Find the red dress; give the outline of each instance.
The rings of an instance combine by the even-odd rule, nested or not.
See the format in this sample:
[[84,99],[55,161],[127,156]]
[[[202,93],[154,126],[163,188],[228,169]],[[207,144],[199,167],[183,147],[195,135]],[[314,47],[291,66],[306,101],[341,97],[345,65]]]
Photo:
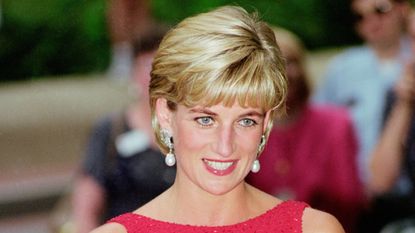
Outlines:
[[304,209],[309,205],[302,202],[290,201],[285,201],[263,214],[243,222],[236,224],[224,226],[197,226],[178,224],[161,221],[133,213],[127,213],[111,219],[109,222],[119,223],[125,227],[128,233],[180,233],[204,233],[208,232],[213,233],[232,233],[249,232],[264,233],[268,232],[279,233],[302,233],[302,217]]

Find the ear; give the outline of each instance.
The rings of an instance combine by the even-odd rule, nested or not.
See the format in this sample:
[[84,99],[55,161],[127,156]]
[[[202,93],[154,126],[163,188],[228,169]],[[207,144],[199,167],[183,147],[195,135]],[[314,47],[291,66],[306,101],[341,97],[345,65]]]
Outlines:
[[268,126],[270,122],[270,120],[274,120],[272,119],[271,118],[271,111],[274,111],[272,109],[270,110],[268,110],[265,114],[264,122],[263,127],[263,133],[264,135],[267,130]]
[[160,126],[160,128],[169,130],[170,132],[171,130],[171,123],[172,111],[168,108],[167,101],[165,98],[158,98],[156,101],[156,106],[155,110],[158,122]]

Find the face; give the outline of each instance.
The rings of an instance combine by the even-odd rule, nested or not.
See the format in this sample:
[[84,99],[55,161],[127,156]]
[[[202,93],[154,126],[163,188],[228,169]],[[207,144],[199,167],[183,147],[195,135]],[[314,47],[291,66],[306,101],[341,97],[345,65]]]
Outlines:
[[404,20],[402,12],[403,3],[396,3],[390,0],[354,0],[352,4],[352,10],[354,13],[356,22],[356,28],[361,37],[370,44],[377,46],[386,46],[391,43],[395,43],[396,40],[399,39],[402,29]]
[[137,91],[140,97],[144,99],[144,101],[148,100],[149,96],[148,95],[148,89],[151,77],[150,76],[151,69],[152,63],[155,53],[155,51],[149,51],[151,52],[146,52],[141,54],[135,59],[135,63],[133,75],[133,83],[134,87]]
[[178,104],[177,110],[173,112],[168,110],[164,99],[159,99],[157,103],[157,111],[158,117],[161,127],[171,131],[173,136],[174,146],[174,152],[176,156],[177,164],[177,177],[176,182],[183,184],[188,188],[192,187],[213,194],[218,195],[226,193],[241,185],[243,180],[250,170],[253,162],[256,159],[261,137],[265,130],[268,121],[269,113],[265,113],[262,109],[249,107],[244,108],[235,103],[232,107],[226,107],[220,104],[209,107],[198,106],[190,108]]
[[288,47],[281,43],[280,48],[286,62],[286,73],[289,85],[288,86],[287,106],[289,109],[298,107],[296,105],[300,104],[303,100],[300,100],[301,92],[304,91],[303,86],[305,84],[304,75],[304,71],[300,59],[300,55]]

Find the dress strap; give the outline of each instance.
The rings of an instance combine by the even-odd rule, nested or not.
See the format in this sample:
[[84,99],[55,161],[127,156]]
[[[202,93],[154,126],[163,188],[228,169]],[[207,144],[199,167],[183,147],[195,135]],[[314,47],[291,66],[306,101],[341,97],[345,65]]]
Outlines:
[[283,230],[280,232],[284,232],[301,233],[302,231],[302,219],[305,208],[309,207],[309,205],[303,202],[293,201],[289,200],[291,201],[285,201],[278,206],[277,208],[276,215],[275,215],[278,222],[278,228]]
[[134,229],[136,218],[137,220],[137,215],[135,215],[131,213],[127,213],[120,215],[113,218],[107,221],[107,223],[117,223],[123,225],[128,233],[133,232],[132,229]]

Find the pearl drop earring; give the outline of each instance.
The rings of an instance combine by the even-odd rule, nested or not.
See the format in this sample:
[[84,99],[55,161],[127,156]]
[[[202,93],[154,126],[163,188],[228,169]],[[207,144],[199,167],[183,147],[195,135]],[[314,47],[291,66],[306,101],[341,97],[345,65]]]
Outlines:
[[169,131],[165,129],[162,129],[160,133],[160,136],[163,143],[165,145],[169,148],[169,152],[167,154],[165,158],[165,162],[167,166],[174,166],[176,162],[175,156],[173,152],[174,145],[173,144],[173,139]]
[[260,163],[258,159],[256,159],[253,163],[251,168],[251,172],[255,173],[259,172],[260,168]]
[[[251,168],[251,172],[255,173],[259,172],[260,168],[261,168],[260,163],[258,159],[258,157],[257,157],[257,158],[253,163]],[[261,153],[265,145],[266,141],[266,139],[264,133],[261,137],[261,140],[259,146],[258,144],[257,156]]]

